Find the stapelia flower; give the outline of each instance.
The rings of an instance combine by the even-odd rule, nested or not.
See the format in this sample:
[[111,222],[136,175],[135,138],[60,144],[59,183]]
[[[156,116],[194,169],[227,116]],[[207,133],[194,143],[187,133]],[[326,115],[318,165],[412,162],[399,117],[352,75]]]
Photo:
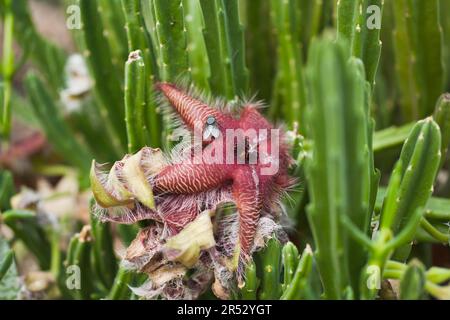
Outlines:
[[[216,280],[214,287],[221,297],[230,289],[234,274],[242,285],[245,268],[255,250],[263,247],[267,239],[274,236],[283,238],[284,234],[278,222],[283,212],[280,199],[284,192],[295,183],[288,173],[288,168],[292,161],[284,135],[270,124],[258,111],[259,105],[250,103],[244,105],[239,113],[229,111],[225,103],[214,103],[223,107],[212,107],[172,84],[162,83],[157,86],[163,97],[175,110],[184,128],[194,133],[194,138],[170,155],[165,155],[158,149],[144,148],[135,155],[129,155],[114,164],[109,172],[102,172],[101,167],[94,162],[91,171],[91,186],[98,205],[97,211],[103,220],[121,223],[132,223],[146,219],[154,220],[155,224],[143,230],[128,251],[125,261],[135,268],[150,275],[150,280],[145,289],[146,297],[161,295],[167,298],[198,296],[214,276]],[[228,203],[233,203],[238,211],[234,214],[223,214],[219,209]],[[202,272],[190,276],[190,284],[185,281],[185,271],[193,268]]]

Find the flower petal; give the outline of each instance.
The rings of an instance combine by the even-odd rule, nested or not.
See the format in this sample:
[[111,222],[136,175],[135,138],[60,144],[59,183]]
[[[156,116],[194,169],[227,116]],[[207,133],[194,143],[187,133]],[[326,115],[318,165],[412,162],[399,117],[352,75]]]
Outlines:
[[199,258],[201,250],[205,250],[215,246],[215,241],[213,233],[213,226],[211,222],[211,211],[205,211],[197,217],[194,221],[190,223],[178,234],[168,239],[165,245],[166,255],[170,261],[171,260],[181,262],[183,265],[189,268],[193,267],[197,262]]
[[146,206],[151,209],[155,209],[155,203],[152,188],[149,182],[146,177],[146,173],[143,164],[143,154],[147,151],[142,150],[137,153],[123,160],[124,164],[122,170],[122,176],[126,185],[127,189],[132,193],[137,200]]
[[121,201],[112,195],[112,193],[107,190],[106,185],[107,178],[105,174],[104,178],[99,170],[99,165],[93,160],[90,173],[90,178],[91,188],[95,199],[100,206],[104,208],[108,208],[112,207],[121,206],[128,204],[132,202],[132,200],[125,200]]

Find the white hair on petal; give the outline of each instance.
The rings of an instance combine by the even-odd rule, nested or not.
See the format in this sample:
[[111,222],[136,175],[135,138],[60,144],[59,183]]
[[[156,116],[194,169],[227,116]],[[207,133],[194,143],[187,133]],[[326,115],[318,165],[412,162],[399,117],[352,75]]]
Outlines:
[[133,207],[121,206],[114,207],[108,208],[104,208],[96,203],[92,209],[92,213],[99,221],[104,222],[111,222],[123,224],[133,224],[139,221],[150,219],[156,221],[160,221],[159,217],[156,212],[151,210],[139,203],[140,202],[134,201]]
[[251,251],[252,253],[258,251],[264,247],[259,246],[260,242],[261,243],[267,244],[268,240],[275,238],[281,242],[285,242],[284,241],[283,227],[272,219],[266,216],[264,216],[259,219],[258,224],[256,231],[255,239],[259,239],[263,240],[259,242],[255,240],[253,247]]
[[237,243],[238,239],[239,225],[239,217],[237,211],[230,213],[227,212],[218,217],[217,226],[217,250],[227,257],[231,257],[234,253],[235,247]]
[[226,289],[227,291],[231,291],[233,287],[235,277],[234,273],[227,268],[223,263],[223,261],[220,261],[216,259],[217,260],[213,260],[214,270],[214,275],[216,280],[219,281],[220,285]]
[[[230,186],[221,188],[213,189],[202,193],[183,195],[178,195],[168,194],[165,196],[156,198],[157,212],[161,221],[166,221],[172,213],[181,213],[185,212],[187,216],[191,212],[195,211],[193,215],[189,217],[185,217],[190,220],[179,221],[178,227],[184,227],[189,222],[194,220],[198,214],[207,210],[215,211],[220,206],[226,203],[233,202]],[[165,237],[166,236],[170,235],[170,230],[166,229]],[[174,226],[174,222],[172,222],[172,227]]]

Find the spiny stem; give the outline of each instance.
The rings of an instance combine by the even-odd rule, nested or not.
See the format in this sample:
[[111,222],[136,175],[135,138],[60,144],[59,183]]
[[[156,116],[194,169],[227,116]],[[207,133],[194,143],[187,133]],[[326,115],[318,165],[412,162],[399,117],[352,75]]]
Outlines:
[[349,49],[352,47],[355,40],[355,36],[356,30],[359,6],[361,0],[337,0],[337,21],[338,39],[346,39],[350,45]]
[[164,81],[174,82],[181,79],[190,78],[190,73],[187,49],[187,31],[184,24],[183,5],[181,0],[153,0],[154,10],[154,19],[159,45],[161,79]]
[[231,101],[246,94],[248,87],[248,72],[245,65],[245,54],[243,29],[240,23],[238,3],[237,0],[200,0],[202,10],[205,23],[204,36],[211,70],[210,81],[211,90],[213,94],[222,96]]
[[103,26],[101,20],[97,19],[98,15],[97,0],[78,0],[81,9],[82,31],[82,38],[85,48],[85,54],[93,77],[95,81],[95,88],[99,101],[100,114],[110,135],[111,143],[117,148],[122,150],[126,143],[125,124],[124,126],[123,89],[119,76],[116,71],[113,54],[109,45],[105,38]]
[[145,134],[146,129],[143,120],[145,100],[145,86],[146,82],[145,75],[145,65],[140,50],[129,53],[130,55],[125,67],[125,88],[124,92],[125,96],[125,117],[128,139],[128,153],[133,154],[145,146]]
[[183,6],[185,18],[185,23],[187,31],[187,39],[188,41],[187,48],[191,70],[193,83],[199,89],[209,93],[210,89],[208,79],[210,76],[210,72],[209,63],[207,63],[207,53],[204,38],[202,32],[204,27],[202,11],[198,1],[183,0]]
[[146,136],[146,145],[151,145],[159,148],[161,140],[161,118],[158,112],[153,90],[155,81],[158,75],[157,64],[155,53],[154,43],[144,27],[144,19],[142,15],[141,0],[122,0],[122,5],[125,16],[129,53],[140,49],[145,67],[145,104],[143,108],[143,116],[145,128],[144,133]]
[[278,72],[276,76],[276,89],[274,92],[274,97],[276,104],[271,107],[276,108],[280,108],[286,122],[287,120],[292,129],[297,122],[301,127],[299,132],[304,133],[304,109],[306,105],[306,93],[304,92],[303,63],[300,44],[294,40],[300,38],[299,22],[300,16],[296,9],[297,2],[293,0],[285,1],[271,0],[272,18],[272,23],[276,31],[277,40],[278,68]]

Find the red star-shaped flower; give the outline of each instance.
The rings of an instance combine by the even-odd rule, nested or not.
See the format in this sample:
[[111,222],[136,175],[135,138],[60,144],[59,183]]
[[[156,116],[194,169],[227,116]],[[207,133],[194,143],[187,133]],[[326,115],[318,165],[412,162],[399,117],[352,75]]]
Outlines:
[[[228,202],[234,202],[238,212],[236,243],[231,244],[222,239],[218,241],[228,254],[233,254],[237,261],[238,273],[241,279],[245,265],[251,258],[257,226],[262,215],[272,216],[280,213],[280,198],[282,193],[293,184],[293,179],[288,176],[288,167],[292,161],[283,134],[264,118],[258,110],[259,105],[250,103],[246,104],[236,113],[204,103],[172,84],[161,83],[156,86],[162,94],[164,99],[172,105],[185,127],[195,137],[189,136],[188,147],[178,150],[170,160],[162,159],[160,150],[145,148],[138,154],[132,157],[128,156],[115,164],[108,176],[93,181],[93,185],[101,185],[109,194],[101,196],[97,191],[97,201],[101,207],[109,207],[120,206],[127,209],[119,215],[110,213],[105,215],[106,219],[119,222],[132,223],[144,219],[152,219],[165,224],[167,236],[176,235],[198,216],[202,212],[216,209],[218,205]],[[127,162],[132,162],[141,166],[143,175],[135,173]],[[149,200],[146,183],[154,196],[154,203]],[[115,187],[117,183],[123,184],[120,188]],[[229,234],[226,239],[232,238]]]

